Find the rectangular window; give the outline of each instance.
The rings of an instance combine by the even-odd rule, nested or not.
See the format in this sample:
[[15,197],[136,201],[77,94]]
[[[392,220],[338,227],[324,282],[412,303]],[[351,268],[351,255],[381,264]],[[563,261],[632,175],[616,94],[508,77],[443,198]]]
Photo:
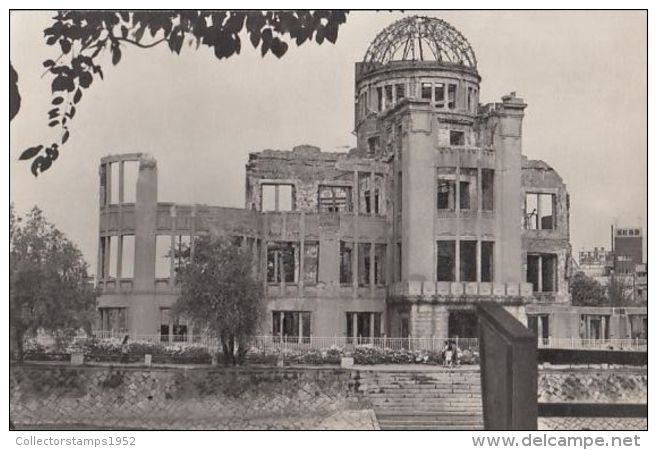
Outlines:
[[298,282],[299,266],[299,247],[298,243],[288,242],[267,242],[267,279],[268,283],[278,283],[283,282],[293,284]]
[[375,266],[374,270],[375,280],[374,279],[375,285],[385,285],[386,261],[386,244],[375,244]]
[[554,211],[555,195],[551,194],[539,194],[540,216],[540,223],[541,229],[556,229],[556,216],[554,215]]
[[455,281],[455,241],[437,241],[437,281]]
[[310,338],[311,332],[311,312],[297,311],[272,311],[272,322],[273,326],[272,330],[272,334],[277,337],[294,338],[299,338],[300,336],[304,338]]
[[382,213],[382,198],[381,194],[383,183],[383,175],[379,174],[375,174],[373,180],[370,172],[359,172],[358,175],[359,197],[359,212],[362,214],[373,214],[377,215]]
[[541,314],[542,315],[531,315],[527,314],[528,324],[528,328],[540,339],[549,339],[549,316]]
[[107,278],[107,271],[106,254],[107,250],[106,241],[106,237],[100,237],[99,247],[100,259],[99,278],[103,279]]
[[352,284],[353,279],[352,266],[352,257],[353,243],[341,241],[340,244],[340,284]]
[[384,108],[383,99],[383,89],[382,87],[378,87],[376,88],[377,98],[377,111],[381,112]]
[[371,243],[358,243],[358,285],[362,287],[370,286],[370,266],[371,262],[370,255]]
[[477,210],[477,169],[466,168],[462,168],[460,176],[460,193],[459,206],[461,210]]
[[468,111],[472,112],[474,111],[473,102],[473,89],[472,87],[468,87],[467,90],[467,107]]
[[135,239],[135,235],[122,235],[122,247],[121,278],[134,278],[134,261]]
[[351,339],[355,337],[362,343],[368,342],[368,339],[381,337],[381,313],[375,312],[346,312],[346,325],[348,342],[351,342]]
[[127,308],[99,308],[101,331],[114,332],[118,333],[127,331],[128,327],[127,320]]
[[397,207],[398,209],[397,213],[401,215],[403,202],[402,203],[403,197],[403,183],[402,174],[401,170],[398,174],[396,200]]
[[435,107],[438,108],[444,108],[445,102],[445,87],[443,83],[436,83],[434,86],[434,95]]
[[102,164],[100,167],[100,205],[105,207],[108,203],[107,186],[107,164]]
[[304,242],[304,283],[311,285],[317,283],[318,279],[319,244],[316,242]]
[[368,138],[368,154],[370,155],[374,155],[376,154],[379,147],[379,136],[376,136]]
[[422,83],[421,86],[421,98],[423,99],[432,100],[432,84],[430,83]]
[[527,282],[532,283],[534,292],[555,292],[557,289],[557,280],[556,276],[557,270],[557,256],[553,254],[527,254]]
[[448,108],[452,110],[456,108],[456,97],[457,85],[455,84],[448,84]]
[[118,247],[118,236],[110,236],[106,238],[109,240],[109,263],[108,272],[109,278],[117,278],[117,269]]
[[437,209],[444,210],[454,210],[456,202],[456,168],[450,167],[442,167],[437,169]]
[[393,93],[393,86],[391,85],[386,85],[384,89],[385,91],[386,107],[388,108],[392,106],[393,106],[394,102]]
[[396,272],[397,278],[396,276],[396,281],[401,281],[402,279],[402,244],[397,242],[396,247],[396,251],[397,255],[396,262]]
[[494,242],[488,241],[481,241],[481,282],[493,282],[494,255]]
[[138,177],[139,165],[139,161],[123,161],[124,167],[124,203],[136,203],[136,188]]
[[464,146],[465,144],[465,135],[464,131],[450,130],[450,145],[455,146]]
[[556,196],[553,194],[527,193],[525,201],[525,229],[542,230],[556,229]]
[[270,184],[261,184],[261,211],[293,211],[295,208],[295,189],[293,184]]
[[120,190],[120,184],[119,169],[120,163],[116,162],[111,164],[111,204],[118,204],[120,200],[119,192]]
[[165,279],[170,277],[171,269],[171,235],[156,235],[156,248],[155,277],[158,279]]
[[368,107],[367,102],[368,100],[367,91],[365,91],[360,94],[359,100],[359,104],[360,114],[361,118],[365,118],[368,112]]
[[398,103],[402,99],[406,97],[405,92],[405,85],[400,83],[399,83],[395,85],[395,90],[396,100]]
[[319,186],[319,198],[318,207],[320,212],[352,212],[351,199],[351,187],[345,186]]
[[175,237],[175,242],[174,246],[175,250],[174,269],[174,273],[178,274],[186,264],[190,261],[191,255],[191,237],[188,235],[179,235]]
[[473,282],[477,281],[477,253],[476,248],[477,242],[472,240],[461,240],[459,244],[460,262],[459,261],[460,269],[460,281],[469,282]]
[[481,169],[482,183],[482,210],[488,211],[492,211],[494,208],[494,170],[490,169]]

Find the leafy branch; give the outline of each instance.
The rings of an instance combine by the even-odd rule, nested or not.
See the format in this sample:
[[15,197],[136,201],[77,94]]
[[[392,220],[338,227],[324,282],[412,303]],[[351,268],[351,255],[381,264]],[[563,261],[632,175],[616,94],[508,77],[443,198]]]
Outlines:
[[69,125],[75,116],[84,93],[98,78],[103,79],[104,75],[101,65],[97,61],[103,51],[109,50],[113,66],[119,64],[126,45],[147,49],[166,44],[172,53],[179,54],[185,44],[198,48],[202,45],[212,49],[216,58],[223,59],[240,53],[242,46],[241,36],[244,29],[252,46],[260,49],[263,58],[268,52],[280,58],[288,51],[290,41],[298,46],[313,40],[321,45],[324,41],[336,42],[340,25],[346,22],[347,11],[59,11],[53,18],[53,24],[44,30],[44,36],[48,45],[59,46],[61,53],[56,60],[48,59],[43,62],[45,73],[53,78],[51,84],[52,95],[51,108],[48,112],[48,127],[59,129],[59,138],[47,146],[42,144],[31,147],[22,152],[19,159],[31,161],[31,171],[35,176],[49,169],[58,156],[60,148],[70,139]]

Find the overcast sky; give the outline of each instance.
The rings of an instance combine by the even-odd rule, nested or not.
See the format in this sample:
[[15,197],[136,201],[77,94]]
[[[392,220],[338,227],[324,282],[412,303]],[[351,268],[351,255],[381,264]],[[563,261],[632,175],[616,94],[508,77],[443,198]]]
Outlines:
[[[51,78],[42,77],[42,61],[59,57],[56,48],[45,45],[43,33],[52,14],[40,12],[11,12],[11,61],[18,73],[22,107],[10,126],[11,199],[22,214],[36,203],[55,224],[80,246],[94,273],[97,248],[98,208],[98,162],[103,155],[128,152],[149,152],[159,161],[159,201],[244,207],[245,168],[248,153],[265,149],[289,149],[298,144],[314,144],[326,151],[344,151],[356,143],[353,135],[354,63],[362,59],[369,44],[380,30],[405,14],[399,13],[352,12],[342,27],[336,44],[292,46],[282,60],[270,55],[264,58],[244,39],[241,54],[219,62],[208,48],[185,48],[179,57],[163,46],[148,50],[126,47],[120,64],[113,68],[107,54],[102,61],[105,78],[86,91],[71,127],[71,137],[52,168],[35,179],[30,173],[29,164],[16,160],[24,148],[58,138],[47,125]],[[610,246],[610,224],[647,226],[647,140],[646,119],[647,91],[646,14],[641,12],[445,12],[425,13],[447,20],[464,34],[475,50],[481,81],[481,103],[499,101],[501,96],[513,90],[528,103],[523,130],[523,153],[531,159],[543,159],[561,174],[570,192],[571,241],[575,255],[581,247]]]

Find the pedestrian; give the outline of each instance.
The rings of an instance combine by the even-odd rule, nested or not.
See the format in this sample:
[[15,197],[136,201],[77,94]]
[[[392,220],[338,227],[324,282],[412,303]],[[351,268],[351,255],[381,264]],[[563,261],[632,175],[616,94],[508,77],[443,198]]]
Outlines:
[[451,367],[452,365],[453,351],[452,345],[450,341],[445,341],[445,346],[443,349],[443,366],[447,366]]
[[129,347],[128,343],[129,335],[125,335],[121,345],[121,362],[123,363],[127,363],[128,361],[128,351]]

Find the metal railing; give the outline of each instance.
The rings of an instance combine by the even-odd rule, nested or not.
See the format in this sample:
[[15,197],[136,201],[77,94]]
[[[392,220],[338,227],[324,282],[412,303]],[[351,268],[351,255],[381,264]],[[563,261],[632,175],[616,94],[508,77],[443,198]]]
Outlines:
[[572,338],[545,338],[538,340],[538,348],[559,349],[603,350],[647,351],[648,342],[647,339],[594,339]]
[[276,351],[280,349],[295,350],[306,350],[313,349],[320,350],[352,348],[358,346],[370,346],[378,349],[425,351],[441,351],[445,346],[446,341],[450,340],[461,350],[478,351],[478,338],[447,338],[443,337],[421,338],[408,337],[404,338],[376,337],[304,337],[256,336],[252,342],[252,348],[257,351],[264,352]]

